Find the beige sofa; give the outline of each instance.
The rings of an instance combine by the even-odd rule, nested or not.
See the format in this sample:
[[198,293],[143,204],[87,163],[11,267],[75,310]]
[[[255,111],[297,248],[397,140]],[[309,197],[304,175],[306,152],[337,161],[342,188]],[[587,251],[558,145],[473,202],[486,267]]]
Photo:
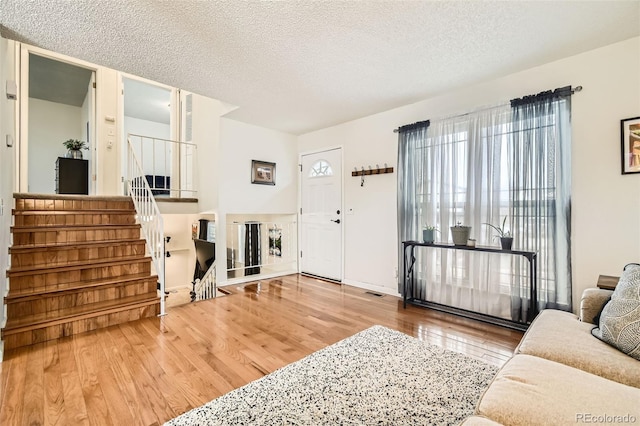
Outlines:
[[593,320],[610,297],[611,290],[587,289],[582,296],[580,317],[570,313],[554,310],[544,310],[534,320],[511,358],[498,373],[479,401],[474,415],[463,422],[464,426],[481,425],[559,425],[582,424],[640,424],[640,362],[592,336]]

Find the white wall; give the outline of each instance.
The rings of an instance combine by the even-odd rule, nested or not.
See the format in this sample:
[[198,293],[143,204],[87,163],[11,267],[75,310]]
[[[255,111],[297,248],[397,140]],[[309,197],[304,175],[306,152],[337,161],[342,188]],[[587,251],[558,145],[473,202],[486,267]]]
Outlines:
[[[15,145],[16,133],[15,120],[17,104],[15,100],[7,100],[5,80],[16,81],[14,69],[15,42],[0,38],[0,166],[0,289],[0,328],[5,326],[6,316],[4,298],[8,291],[6,272],[9,266],[10,259],[8,253],[8,249],[11,239],[9,231],[12,219],[11,212],[13,205],[13,191],[14,171],[13,162],[15,155]],[[8,147],[6,143],[7,135],[14,139],[14,147]],[[0,341],[0,361],[2,360],[3,350],[3,345]]]
[[[584,90],[573,96],[572,115],[573,144],[572,149],[573,218],[572,233],[573,303],[576,310],[582,290],[594,285],[599,274],[618,275],[625,263],[640,260],[640,175],[620,175],[620,119],[640,116],[640,37],[629,40],[449,93],[417,103],[300,136],[298,149],[303,152],[328,146],[345,145],[345,210],[353,209],[353,216],[345,216],[345,282],[379,286],[390,292],[396,292],[396,281],[391,272],[397,265],[397,228],[396,207],[397,135],[391,131],[401,125],[423,120],[464,113],[479,107],[546,90],[568,85],[583,86]],[[396,166],[395,174],[368,177],[363,188],[350,174],[352,168],[384,163]]]
[[96,195],[122,195],[123,185],[121,181],[120,168],[121,148],[120,138],[122,134],[121,123],[118,117],[118,99],[120,98],[118,88],[118,72],[108,68],[93,65],[96,69],[96,167],[95,172],[97,176],[96,189]]
[[[225,205],[226,213],[259,214],[295,213],[297,204],[298,155],[297,155],[296,136],[228,119],[223,117],[220,121],[220,137],[221,143],[220,156],[222,160],[221,169],[220,202]],[[251,163],[252,159],[276,163],[276,186],[251,184]]]
[[[58,157],[64,157],[67,152],[62,143],[69,139],[82,139],[83,133],[82,108],[33,98],[29,98],[29,154],[28,175],[29,193],[55,194],[55,163]],[[88,159],[88,151],[83,151],[83,156]]]
[[218,206],[220,202],[219,187],[221,187],[220,180],[224,162],[220,155],[221,136],[220,129],[220,123],[221,105],[220,101],[195,94],[191,94],[192,98],[192,142],[197,144],[196,165],[198,199],[200,212],[213,212]]
[[[295,214],[297,203],[298,156],[295,136],[285,133],[240,122],[222,117],[220,121],[220,145],[219,156],[220,176],[218,217],[218,242],[226,242],[226,222],[228,214]],[[276,186],[251,184],[251,163],[253,159],[276,163]],[[217,259],[224,259],[224,263],[217,263],[226,265],[226,245],[219,243],[217,247]],[[226,274],[218,273],[219,282],[226,280]]]
[[[160,176],[169,176],[171,169],[171,156],[170,145],[166,145],[160,141],[155,141],[155,153],[153,143],[150,139],[143,139],[142,144],[142,153],[136,151],[139,158],[143,162],[142,166],[145,174],[154,174]],[[170,127],[169,124],[156,122],[125,116],[124,119],[124,131],[125,139],[128,134],[134,134],[163,139],[171,139]],[[140,138],[133,137],[132,140],[134,147],[140,146]],[[122,161],[126,166],[127,156],[126,149],[123,149]]]

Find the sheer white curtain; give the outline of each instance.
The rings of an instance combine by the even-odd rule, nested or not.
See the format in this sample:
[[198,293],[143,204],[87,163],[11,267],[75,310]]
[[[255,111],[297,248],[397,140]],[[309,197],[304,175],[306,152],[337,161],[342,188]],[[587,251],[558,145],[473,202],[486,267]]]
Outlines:
[[[497,224],[509,211],[508,173],[506,149],[511,110],[507,104],[462,116],[431,122],[421,155],[425,157],[425,174],[422,180],[422,198],[419,213],[423,224],[435,226],[440,230],[439,242],[452,242],[449,227],[460,223],[471,227],[471,237],[476,239],[479,245],[496,245],[485,223]],[[434,302],[508,319],[512,317],[509,288],[515,280],[526,282],[527,276],[511,275],[511,264],[514,258],[486,253],[431,249],[421,249],[418,270],[421,275],[420,298]]]
[[[471,237],[476,239],[478,245],[499,247],[499,240],[494,240],[495,232],[485,224],[500,225],[506,216],[506,227],[515,234],[513,250],[537,251],[543,260],[539,266],[539,275],[544,283],[538,299],[558,302],[555,307],[570,308],[570,289],[567,297],[565,269],[560,261],[548,261],[544,259],[568,259],[569,248],[568,217],[552,218],[557,210],[543,207],[555,203],[558,193],[562,192],[560,204],[565,205],[569,194],[568,187],[556,192],[557,179],[568,179],[569,173],[558,173],[558,167],[566,166],[569,150],[558,141],[567,136],[568,121],[559,118],[558,109],[566,110],[566,105],[558,108],[548,117],[550,110],[517,115],[509,103],[460,116],[431,121],[422,131],[399,129],[399,241],[420,240],[422,226],[435,226],[440,230],[436,242],[452,243],[449,227],[459,223],[472,227]],[[412,297],[515,321],[526,321],[529,303],[529,263],[524,257],[515,255],[423,248],[416,251],[416,286]],[[561,278],[562,291],[556,291],[557,276]],[[568,229],[560,238],[555,238],[559,228]],[[537,115],[548,118],[533,119]]]

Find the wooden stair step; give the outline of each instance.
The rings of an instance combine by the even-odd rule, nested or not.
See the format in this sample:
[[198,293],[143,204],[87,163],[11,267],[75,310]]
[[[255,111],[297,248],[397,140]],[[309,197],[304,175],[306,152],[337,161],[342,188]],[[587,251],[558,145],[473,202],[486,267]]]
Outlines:
[[84,306],[95,303],[111,301],[118,302],[129,297],[147,295],[151,297],[157,297],[157,281],[149,277],[133,281],[120,282],[109,285],[77,288],[73,290],[33,294],[22,297],[13,297],[5,300],[7,317],[15,321],[21,318],[32,317],[40,314],[60,312],[65,309],[78,306]]
[[55,339],[111,326],[140,319],[160,315],[160,298],[150,299],[124,305],[113,306],[99,311],[88,312],[43,323],[27,325],[2,330],[2,336],[5,350],[31,345]]
[[27,246],[46,245],[53,246],[69,244],[73,244],[78,242],[99,241],[140,238],[140,230],[141,228],[139,224],[132,224],[130,225],[111,225],[60,227],[12,227],[11,231],[13,234],[13,244],[20,246]]
[[127,239],[102,240],[98,241],[82,241],[70,243],[53,245],[44,244],[24,245],[12,245],[9,249],[9,254],[24,252],[58,250],[67,250],[77,248],[81,249],[93,247],[106,247],[121,244],[131,244],[141,242],[146,244],[145,239],[135,238],[131,238]]
[[135,209],[94,209],[72,210],[19,210],[13,209],[12,211],[13,215],[29,216],[30,215],[65,215],[69,214],[78,215],[109,214],[131,214],[135,215],[136,213]]
[[113,260],[114,259],[91,260],[86,261],[70,262],[66,264],[47,267],[40,267],[36,268],[32,267],[12,268],[7,271],[7,276],[11,278],[28,275],[44,274],[95,268],[103,267],[124,265],[132,263],[136,263],[142,261],[151,261],[151,257],[143,255],[136,255],[132,256],[129,256],[123,259]]
[[11,226],[11,232],[16,233],[39,232],[59,232],[79,230],[89,230],[87,229],[99,230],[103,229],[108,230],[115,228],[132,229],[140,229],[140,224],[86,224],[81,225],[67,225],[45,226],[44,227],[38,226]]
[[68,195],[35,194],[14,193],[15,205],[15,210],[19,211],[30,210],[107,210],[114,209],[118,210],[125,209],[134,209],[133,203],[130,197],[118,196],[102,196]]
[[26,271],[14,273],[9,275],[10,284],[9,288],[20,291],[41,287],[49,287],[54,285],[103,279],[114,279],[118,277],[124,277],[142,273],[151,274],[151,260],[148,256],[136,259],[126,259],[119,261],[110,261],[106,263],[69,267],[56,268],[52,271],[46,272],[35,270],[31,272]]
[[124,285],[138,281],[152,281],[157,283],[158,279],[158,275],[150,275],[146,273],[141,273],[137,274],[133,274],[122,277],[92,280],[79,282],[64,283],[27,289],[17,290],[11,289],[5,298],[6,303],[10,303],[13,300],[32,297],[40,297],[55,293],[59,293],[79,291],[100,287],[104,287]]
[[45,227],[74,226],[107,225],[127,225],[136,223],[136,216],[135,211],[97,211],[89,213],[85,211],[53,211],[49,212],[43,211],[25,211],[14,213],[14,227],[36,227],[40,228]]
[[106,242],[96,242],[77,244],[53,246],[23,246],[10,248],[11,261],[12,269],[28,267],[37,267],[63,265],[71,262],[86,261],[110,258],[115,260],[134,255],[143,255],[146,251],[146,242],[141,239],[129,239],[125,240],[117,240]]
[[104,301],[52,311],[30,316],[19,318],[8,318],[6,325],[3,331],[3,335],[14,332],[21,332],[29,329],[38,328],[43,325],[53,325],[61,323],[72,318],[95,314],[101,314],[107,311],[125,309],[129,306],[141,304],[154,303],[159,302],[159,298],[156,294],[152,295],[148,294],[139,295],[115,300]]

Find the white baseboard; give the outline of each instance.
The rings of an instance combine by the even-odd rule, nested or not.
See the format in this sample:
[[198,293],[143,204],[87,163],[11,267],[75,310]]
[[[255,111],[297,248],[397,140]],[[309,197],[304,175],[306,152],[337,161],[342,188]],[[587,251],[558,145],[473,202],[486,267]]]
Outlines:
[[385,287],[375,285],[354,280],[343,279],[342,283],[352,286],[364,289],[369,291],[373,291],[384,294],[399,297],[401,297],[400,293],[395,290]]

